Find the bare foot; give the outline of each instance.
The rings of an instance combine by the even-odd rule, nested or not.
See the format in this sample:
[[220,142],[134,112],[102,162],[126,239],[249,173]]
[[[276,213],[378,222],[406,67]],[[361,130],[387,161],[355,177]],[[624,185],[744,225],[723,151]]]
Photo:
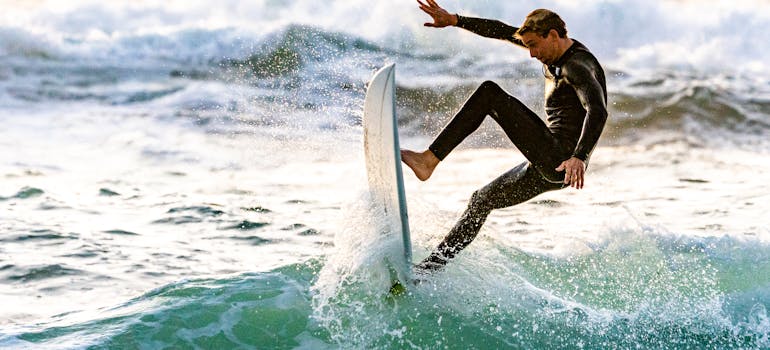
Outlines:
[[437,165],[440,161],[433,153],[432,151],[428,150],[420,153],[409,150],[401,150],[401,158],[404,163],[411,168],[419,180],[424,181],[429,178]]

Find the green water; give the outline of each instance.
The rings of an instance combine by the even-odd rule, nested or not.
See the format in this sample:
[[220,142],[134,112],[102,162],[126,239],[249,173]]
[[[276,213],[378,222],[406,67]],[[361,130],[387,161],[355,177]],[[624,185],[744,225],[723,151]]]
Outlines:
[[617,238],[587,255],[557,258],[504,249],[459,259],[455,265],[396,296],[388,294],[387,273],[381,266],[337,267],[334,259],[315,259],[266,272],[238,275],[227,278],[183,281],[160,288],[82,322],[73,322],[75,315],[62,315],[51,322],[0,335],[0,346],[14,348],[37,347],[107,349],[226,349],[230,348],[293,349],[351,348],[356,349],[490,349],[494,348],[589,349],[667,348],[680,349],[726,349],[767,348],[770,344],[766,306],[770,301],[770,277],[762,272],[770,250],[761,244],[723,239],[684,240],[620,233]]

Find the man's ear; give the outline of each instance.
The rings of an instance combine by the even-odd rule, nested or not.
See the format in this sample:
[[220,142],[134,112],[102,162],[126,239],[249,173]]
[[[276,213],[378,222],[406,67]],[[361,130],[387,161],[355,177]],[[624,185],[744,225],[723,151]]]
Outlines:
[[559,37],[559,35],[556,29],[550,29],[547,36],[548,37],[551,39],[558,39]]

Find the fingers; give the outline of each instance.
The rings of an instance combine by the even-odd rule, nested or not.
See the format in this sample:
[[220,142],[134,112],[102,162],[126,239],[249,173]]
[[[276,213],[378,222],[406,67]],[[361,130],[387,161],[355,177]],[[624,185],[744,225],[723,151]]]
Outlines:
[[571,176],[570,170],[566,165],[566,163],[568,162],[564,161],[554,170],[558,172],[564,171],[566,170],[563,183],[565,184],[569,184],[569,180]]
[[576,189],[578,189],[579,183],[579,178],[577,174],[575,173],[574,172],[570,178],[570,186]]
[[434,10],[428,5],[419,0],[417,0],[417,1],[419,5],[418,7],[423,11],[429,15],[433,16],[435,12],[435,10]]
[[574,157],[569,159],[562,162],[555,170],[559,172],[565,171],[563,183],[577,189],[582,189],[584,185],[585,165],[584,161]]
[[434,18],[434,20],[449,15],[448,12],[439,6],[435,1],[431,0],[426,0],[427,3],[422,2],[421,0],[417,0],[420,8],[422,10]]
[[419,6],[420,9],[427,14],[432,17],[434,22],[433,23],[427,22],[423,26],[430,27],[441,27],[435,24],[438,23],[441,14],[439,13],[434,9],[430,7],[429,7],[418,0]]
[[425,0],[433,7],[435,7],[440,9],[441,7],[433,0]]
[[584,180],[584,172],[582,169],[578,168],[574,171],[570,180],[570,184],[573,188],[577,189],[581,189],[583,188]]
[[438,10],[429,4],[423,3],[422,1],[418,0],[417,1],[418,3],[420,8],[424,11],[430,14],[432,13],[436,13],[437,11]]
[[582,189],[584,182],[584,170],[580,165],[570,164],[565,161],[560,166],[555,169],[557,171],[565,171],[563,183],[577,189]]

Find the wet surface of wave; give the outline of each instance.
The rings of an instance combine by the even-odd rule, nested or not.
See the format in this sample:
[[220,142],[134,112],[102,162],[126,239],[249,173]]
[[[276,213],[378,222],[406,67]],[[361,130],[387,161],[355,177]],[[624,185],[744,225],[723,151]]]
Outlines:
[[36,240],[48,240],[71,239],[77,239],[78,235],[76,234],[64,234],[50,230],[33,230],[28,234],[24,234],[16,235],[1,239],[0,241],[5,242],[22,242]]
[[9,197],[4,197],[0,196],[0,201],[5,201],[13,199],[25,199],[37,197],[43,195],[44,191],[40,189],[32,187],[25,187],[21,189],[15,194]]
[[[80,342],[99,348],[139,346],[151,340],[168,347],[193,346],[281,348],[303,346],[317,348],[400,348],[404,346],[434,347],[448,344],[481,347],[535,346],[562,349],[581,344],[585,347],[676,347],[761,348],[769,345],[765,336],[767,295],[757,294],[770,280],[746,277],[757,276],[752,266],[765,266],[770,256],[767,245],[727,238],[713,239],[672,238],[651,233],[617,232],[615,238],[593,248],[593,253],[563,259],[504,249],[475,263],[467,259],[460,269],[453,268],[409,289],[408,294],[389,297],[385,283],[377,273],[379,266],[360,266],[330,281],[322,271],[336,268],[321,259],[289,265],[268,272],[245,274],[223,279],[199,279],[170,284],[102,312],[100,318],[83,323],[69,323],[64,315],[49,326],[41,325],[10,334],[0,334],[0,344],[13,347]],[[333,295],[325,294],[324,289],[341,280]],[[74,272],[54,267],[49,268],[65,275]],[[18,278],[37,278],[34,271]],[[15,268],[6,266],[0,269],[4,272]],[[735,250],[735,244],[746,249]]]
[[73,275],[80,275],[84,273],[84,271],[60,265],[61,264],[50,264],[52,265],[36,266],[22,267],[11,265],[7,265],[0,268],[6,275],[5,280],[10,282],[23,283],[36,282],[41,280],[65,277]]

